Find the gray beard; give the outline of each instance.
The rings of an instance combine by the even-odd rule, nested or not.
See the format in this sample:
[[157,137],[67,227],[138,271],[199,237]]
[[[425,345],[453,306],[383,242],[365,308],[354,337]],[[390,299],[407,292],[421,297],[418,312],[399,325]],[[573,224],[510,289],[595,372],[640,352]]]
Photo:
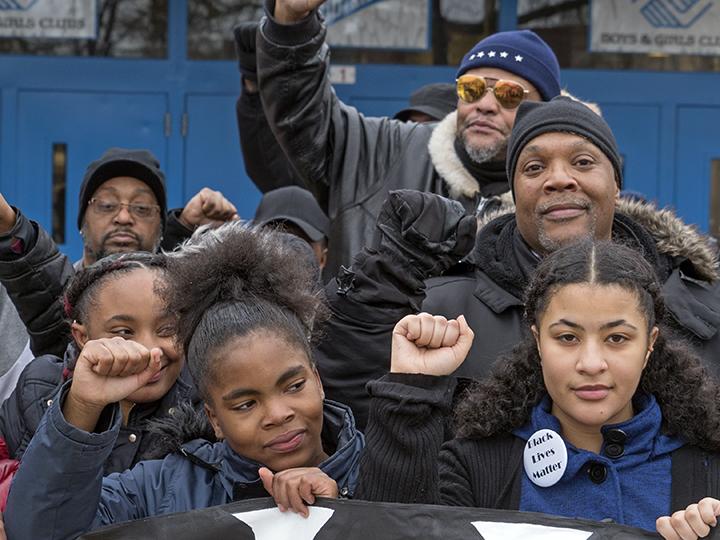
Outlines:
[[544,226],[541,219],[537,220],[536,225],[538,232],[538,242],[546,254],[552,253],[560,248],[585,240],[591,240],[595,239],[597,226],[595,213],[591,213],[591,219],[589,229],[584,233],[572,238],[566,238],[562,240],[555,239],[550,237],[545,230]]
[[473,146],[468,142],[464,132],[462,133],[461,139],[466,152],[473,162],[480,164],[503,158],[507,150],[507,140],[500,141],[499,143],[490,146],[478,147]]

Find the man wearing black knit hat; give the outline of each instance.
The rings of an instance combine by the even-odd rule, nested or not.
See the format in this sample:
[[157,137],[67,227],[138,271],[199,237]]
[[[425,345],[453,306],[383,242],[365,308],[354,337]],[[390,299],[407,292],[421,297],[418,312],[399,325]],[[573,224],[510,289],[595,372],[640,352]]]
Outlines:
[[[469,355],[456,375],[478,379],[485,376],[494,362],[521,341],[526,330],[523,320],[523,292],[542,256],[584,238],[613,239],[632,247],[652,264],[660,279],[671,326],[690,341],[713,374],[720,375],[720,289],[715,256],[704,238],[668,210],[658,210],[647,203],[626,201],[618,196],[623,182],[621,157],[612,131],[603,119],[580,102],[560,96],[547,103],[527,102],[520,105],[508,146],[506,164],[517,209],[482,221],[475,242],[467,242],[467,219],[458,203],[429,194],[410,191],[393,192],[379,219],[380,242],[357,257],[351,271],[325,290],[335,315],[325,333],[333,337],[320,344],[317,359],[327,396],[350,405],[361,427],[366,418],[368,399],[364,384],[386,372],[391,332],[396,322],[405,315],[421,311],[450,318],[463,314],[476,336]],[[470,250],[468,270],[460,275],[430,278],[441,274],[455,259]],[[467,246],[464,253],[457,253],[461,244]]]
[[457,109],[436,124],[403,123],[385,118],[366,117],[338,100],[329,82],[329,50],[325,40],[326,29],[317,10],[324,0],[265,0],[266,16],[260,24],[257,39],[257,73],[263,106],[273,132],[293,166],[330,218],[329,253],[325,276],[331,278],[342,265],[351,265],[353,255],[372,240],[375,219],[389,191],[396,189],[413,189],[444,195],[459,201],[470,212],[482,213],[503,203],[508,187],[504,164],[507,142],[519,103],[526,101],[546,101],[560,94],[560,71],[556,55],[538,35],[528,30],[502,32],[488,36],[476,44],[463,58],[456,73]]
[[11,207],[0,193],[0,279],[28,330],[32,352],[36,355],[50,353],[62,356],[67,342],[64,316],[58,300],[65,284],[75,271],[91,264],[111,253],[138,251],[155,251],[162,247],[171,250],[180,242],[191,235],[195,228],[204,224],[217,224],[237,216],[235,207],[219,192],[205,188],[192,197],[184,208],[167,211],[165,178],[156,157],[148,150],[140,149],[110,148],[88,166],[80,188],[77,225],[83,239],[83,255],[74,265],[61,253],[48,233],[37,223],[29,219],[18,209]]

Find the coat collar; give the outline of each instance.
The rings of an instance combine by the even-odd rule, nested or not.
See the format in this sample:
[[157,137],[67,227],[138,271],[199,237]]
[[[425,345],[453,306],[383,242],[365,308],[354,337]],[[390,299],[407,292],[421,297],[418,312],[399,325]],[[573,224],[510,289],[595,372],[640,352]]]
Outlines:
[[[678,266],[684,262],[688,263],[687,271],[693,274],[699,280],[709,282],[717,281],[720,277],[718,273],[718,259],[709,246],[704,236],[699,233],[694,226],[686,224],[670,208],[658,209],[654,204],[631,200],[621,197],[616,205],[616,211],[626,215],[644,227],[654,239],[659,253],[675,259]],[[482,217],[478,224],[479,229],[501,215],[514,212],[515,207],[509,192],[502,197],[502,207]]]
[[463,165],[454,148],[454,143],[456,135],[457,112],[452,112],[437,124],[433,131],[428,144],[428,150],[433,164],[437,172],[443,179],[447,187],[449,196],[454,199],[458,199],[462,197],[473,198],[477,196],[480,191],[478,183]]
[[[342,404],[325,399],[323,415],[323,437],[337,444],[335,452],[319,465],[319,468],[335,480],[341,493],[352,494],[357,483],[360,456],[364,447],[364,435],[357,430],[350,408]],[[219,479],[228,497],[232,501],[238,484],[246,485],[255,492],[257,485],[261,485],[258,473],[261,464],[236,453],[225,441],[213,444],[200,439],[182,445],[185,457],[194,462],[194,458],[205,463],[204,468],[218,470]],[[187,454],[192,454],[192,458],[188,458]]]

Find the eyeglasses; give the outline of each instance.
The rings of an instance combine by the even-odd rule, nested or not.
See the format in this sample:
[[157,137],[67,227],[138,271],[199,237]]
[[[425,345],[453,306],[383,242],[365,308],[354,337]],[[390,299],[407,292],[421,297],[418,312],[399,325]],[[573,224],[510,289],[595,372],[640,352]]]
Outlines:
[[141,219],[148,219],[153,217],[161,211],[159,205],[143,204],[137,204],[123,203],[96,198],[91,198],[88,203],[98,215],[114,216],[124,207],[135,217]]
[[511,109],[517,108],[529,93],[520,83],[513,81],[501,79],[497,80],[491,87],[488,83],[488,79],[484,77],[468,74],[466,74],[456,79],[456,90],[459,98],[468,103],[472,103],[481,99],[488,90],[492,91],[499,104],[504,108]]

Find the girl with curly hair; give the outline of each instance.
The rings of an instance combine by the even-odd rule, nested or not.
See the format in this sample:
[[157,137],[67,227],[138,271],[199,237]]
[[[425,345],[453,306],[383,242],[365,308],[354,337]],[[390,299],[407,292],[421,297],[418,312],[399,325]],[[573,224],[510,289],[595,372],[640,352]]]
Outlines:
[[249,229],[239,222],[203,232],[168,257],[165,296],[168,312],[177,316],[176,337],[205,406],[214,436],[189,442],[162,460],[146,461],[125,472],[102,478],[102,458],[117,435],[119,410],[116,403],[154,379],[164,366],[157,349],[140,349],[133,341],[125,340],[77,365],[73,383],[52,405],[24,458],[9,497],[6,526],[12,538],[68,538],[107,524],[228,503],[240,499],[272,494],[281,510],[292,509],[305,515],[316,496],[350,495],[354,490],[364,438],[355,428],[350,408],[326,400],[311,354],[310,341],[317,324],[327,315],[313,269],[299,256],[297,243],[286,234]]
[[[162,369],[151,379],[119,402],[121,423],[117,439],[103,462],[103,473],[120,472],[145,459],[156,456],[156,445],[162,439],[148,429],[148,421],[166,417],[178,404],[192,399],[195,393],[192,384],[179,378],[184,363],[176,345],[174,335],[174,318],[167,314],[157,288],[164,279],[164,256],[147,253],[126,253],[109,256],[75,274],[64,289],[63,302],[73,337],[63,358],[48,354],[36,358],[23,370],[16,388],[0,409],[0,434],[10,457],[21,460],[46,411],[54,401],[60,388],[74,376],[76,366],[80,364],[79,376],[83,376],[82,365],[89,359],[127,339],[133,340],[140,349],[157,349]],[[7,491],[0,494],[0,506],[4,508]]]
[[[666,333],[661,292],[653,268],[633,250],[618,244],[588,241],[556,251],[540,264],[526,292],[526,318],[531,331],[527,339],[497,363],[491,377],[470,387],[454,410],[455,438],[443,444],[447,414],[451,407],[456,381],[449,376],[463,362],[474,336],[463,317],[451,321],[425,314],[404,317],[394,329],[391,374],[369,385],[372,403],[357,497],[398,502],[423,502],[532,511],[599,520],[606,519],[659,532],[668,539],[706,536],[720,511],[720,417],[717,404],[718,388],[686,346]],[[538,444],[553,438],[558,446]]]

